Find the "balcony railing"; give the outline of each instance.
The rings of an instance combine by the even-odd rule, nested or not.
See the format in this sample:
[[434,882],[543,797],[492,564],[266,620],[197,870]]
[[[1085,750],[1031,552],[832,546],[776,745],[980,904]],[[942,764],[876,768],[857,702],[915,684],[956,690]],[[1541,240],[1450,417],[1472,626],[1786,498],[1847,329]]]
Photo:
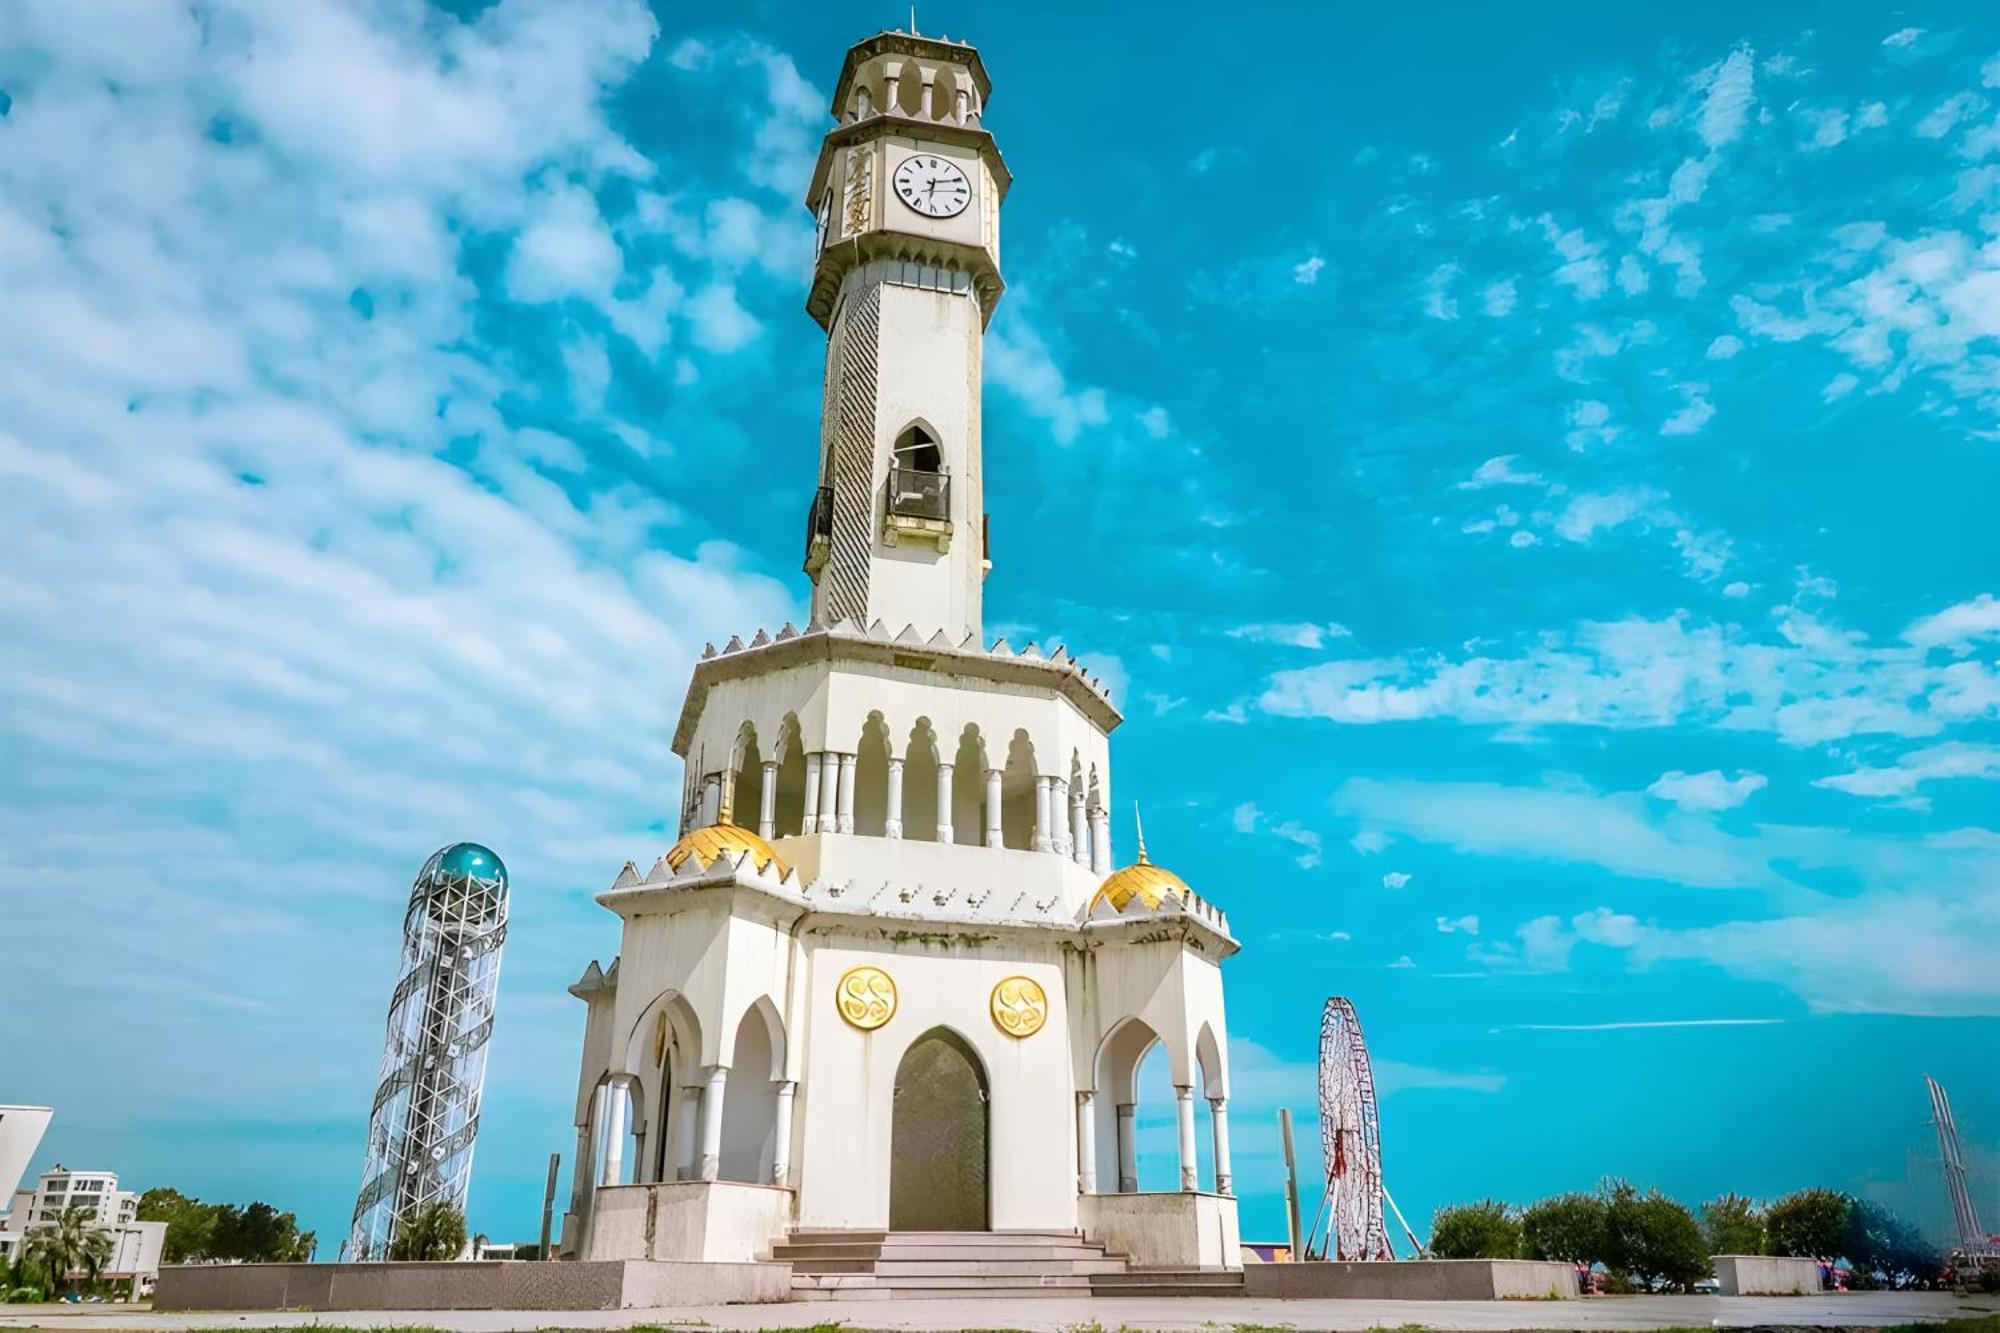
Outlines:
[[949,476],[944,473],[892,467],[889,471],[886,488],[887,512],[890,516],[948,522],[950,517],[949,494]]
[[830,545],[833,493],[831,486],[817,487],[808,515],[805,567],[807,574],[815,573],[825,562]]

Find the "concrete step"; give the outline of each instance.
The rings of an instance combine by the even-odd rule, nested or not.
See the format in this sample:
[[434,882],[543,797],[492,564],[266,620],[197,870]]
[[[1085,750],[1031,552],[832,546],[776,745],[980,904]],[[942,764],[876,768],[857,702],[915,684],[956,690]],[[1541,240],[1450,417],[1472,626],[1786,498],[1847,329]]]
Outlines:
[[1227,1296],[1244,1294],[1244,1279],[1241,1271],[1198,1269],[1129,1269],[1121,1272],[1092,1275],[1089,1280],[1093,1296]]
[[890,1242],[856,1243],[779,1243],[773,1247],[773,1258],[811,1266],[832,1262],[875,1259],[903,1261],[1062,1260],[1090,1261],[1107,1257],[1103,1247],[1079,1242],[1000,1245],[973,1245]]
[[1125,1272],[1124,1262],[1100,1258],[1055,1260],[897,1260],[885,1258],[876,1262],[874,1270],[878,1277],[928,1276],[1007,1277],[1037,1278],[1047,1276],[1069,1276],[1086,1277],[1099,1274],[1110,1275]]

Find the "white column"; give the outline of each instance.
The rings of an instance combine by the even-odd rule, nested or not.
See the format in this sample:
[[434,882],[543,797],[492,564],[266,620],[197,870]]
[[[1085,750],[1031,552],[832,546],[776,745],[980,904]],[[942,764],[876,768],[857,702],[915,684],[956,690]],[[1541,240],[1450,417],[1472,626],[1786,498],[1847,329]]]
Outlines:
[[802,825],[802,834],[811,835],[818,831],[818,820],[821,764],[822,756],[817,751],[805,754],[805,777]]
[[765,761],[762,765],[763,780],[760,795],[759,821],[757,830],[760,837],[769,839],[775,836],[775,805],[778,765],[777,761]]
[[953,777],[954,765],[950,763],[940,763],[937,768],[937,839],[942,845],[954,842],[953,815]]
[[1031,848],[1039,852],[1052,851],[1052,796],[1053,778],[1036,774],[1034,780],[1035,788],[1034,827]]
[[605,1095],[607,1106],[606,1123],[606,1150],[601,1185],[623,1185],[624,1142],[627,1131],[627,1112],[629,1098],[626,1086],[617,1078],[605,1084]]
[[1118,1192],[1133,1193],[1138,1191],[1137,1158],[1135,1124],[1135,1103],[1123,1103],[1116,1106],[1116,1129],[1118,1164]]
[[1176,1085],[1175,1089],[1180,1169],[1180,1187],[1182,1191],[1195,1191],[1199,1188],[1192,1086]]
[[701,1103],[701,1133],[699,1179],[713,1181],[719,1176],[719,1160],[728,1068],[724,1066],[717,1066],[710,1073]]
[[921,99],[920,114],[922,119],[929,120],[934,119],[934,71],[926,69],[921,72]]
[[1094,1100],[1094,1092],[1086,1090],[1076,1093],[1077,1108],[1076,1123],[1078,1151],[1078,1190],[1080,1194],[1096,1193],[1096,1159]]
[[1100,806],[1089,810],[1090,841],[1091,845],[1090,864],[1093,874],[1104,875],[1111,873],[1111,852],[1108,822],[1105,812]]
[[996,768],[988,768],[985,773],[986,810],[985,815],[985,845],[991,849],[1003,846],[1002,819],[1002,780],[1003,770]]
[[884,832],[886,837],[899,840],[903,835],[902,815],[903,801],[903,759],[891,757],[888,761],[887,790],[887,806]]
[[1211,1108],[1212,1142],[1215,1176],[1215,1192],[1221,1195],[1232,1195],[1230,1155],[1226,1097],[1210,1097]]
[[791,1080],[779,1080],[775,1084],[774,1149],[771,1184],[781,1187],[787,1186],[790,1172],[790,1156],[795,1098],[796,1082]]
[[701,1109],[702,1087],[698,1083],[683,1086],[679,1120],[679,1139],[675,1178],[682,1181],[695,1179],[698,1162],[698,1132]]
[[1070,851],[1068,813],[1069,799],[1067,778],[1057,777],[1052,780],[1049,813],[1052,850],[1061,855],[1067,856]]
[[828,751],[823,754],[820,769],[820,833],[830,833],[839,829],[838,819],[840,764],[841,757],[837,752]]
[[712,825],[720,821],[722,778],[719,773],[708,775],[703,779],[701,817],[703,826]]
[[851,834],[855,829],[854,812],[856,788],[856,753],[843,753],[838,756],[839,762],[837,780],[837,832]]
[[1078,787],[1070,793],[1071,854],[1078,865],[1088,867],[1091,863],[1091,834],[1086,804],[1087,798],[1080,782]]

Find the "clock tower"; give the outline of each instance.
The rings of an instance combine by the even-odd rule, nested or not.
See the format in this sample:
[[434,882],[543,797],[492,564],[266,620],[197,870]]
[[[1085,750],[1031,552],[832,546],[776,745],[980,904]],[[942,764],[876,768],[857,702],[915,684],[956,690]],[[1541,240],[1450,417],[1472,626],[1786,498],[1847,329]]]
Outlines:
[[836,125],[825,138],[805,200],[817,219],[817,253],[807,309],[829,333],[817,489],[810,515],[805,567],[813,582],[812,617],[823,625],[847,621],[956,645],[980,638],[982,585],[990,553],[982,501],[981,398],[983,330],[1000,297],[999,208],[1011,179],[982,117],[991,85],[976,49],[946,40],[888,31],[849,50],[832,99]]

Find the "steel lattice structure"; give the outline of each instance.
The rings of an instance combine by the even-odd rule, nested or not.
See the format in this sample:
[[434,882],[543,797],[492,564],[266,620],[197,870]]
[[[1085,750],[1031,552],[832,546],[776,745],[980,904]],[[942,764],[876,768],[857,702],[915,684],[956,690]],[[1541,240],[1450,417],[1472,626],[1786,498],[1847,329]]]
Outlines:
[[480,845],[457,842],[432,855],[414,880],[406,912],[400,968],[389,1006],[385,1047],[369,1123],[367,1160],[346,1249],[350,1259],[386,1259],[401,1220],[416,1209],[441,1202],[463,1213],[471,1169],[508,912],[508,874],[497,856]]
[[1393,1258],[1383,1215],[1384,1196],[1377,1101],[1371,1062],[1353,1004],[1343,996],[1328,999],[1322,1018],[1319,1067],[1320,1127],[1329,1203],[1328,1257],[1343,1260]]
[[1957,1238],[1956,1252],[1969,1260],[1990,1263],[2000,1259],[2000,1246],[1983,1228],[1968,1185],[1968,1174],[1953,1113],[1946,1092],[1934,1077],[1926,1075],[1925,1080],[1929,1094],[1947,1188],[1953,1211]]

